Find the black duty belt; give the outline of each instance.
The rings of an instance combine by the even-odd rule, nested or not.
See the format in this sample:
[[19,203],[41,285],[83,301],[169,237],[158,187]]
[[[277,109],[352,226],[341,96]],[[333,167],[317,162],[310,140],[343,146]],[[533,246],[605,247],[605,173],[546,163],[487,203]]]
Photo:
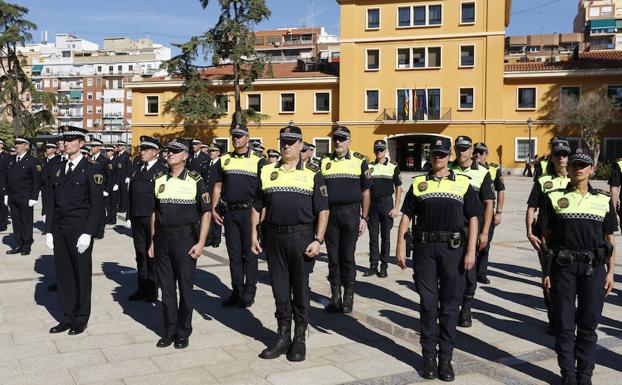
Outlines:
[[416,234],[417,240],[422,243],[437,242],[441,242],[458,241],[462,240],[462,234],[459,232],[432,231],[431,232],[421,231]]
[[344,204],[330,204],[329,206],[330,210],[343,210],[352,208],[356,207],[360,207],[361,203],[359,202],[354,202],[356,203]]
[[231,203],[223,202],[225,211],[233,211],[244,210],[248,209],[252,207],[252,201],[246,201],[248,202],[236,203]]
[[191,224],[179,226],[157,226],[156,232],[164,235],[171,236],[194,234],[198,231],[198,223],[196,224]]
[[392,196],[385,196],[383,197],[373,197],[371,198],[371,202],[376,203],[381,203],[387,201],[392,201]]
[[313,231],[313,226],[314,226],[311,222],[310,224],[290,225],[292,226],[284,225],[262,224],[262,229],[267,232],[270,232],[284,234],[290,234],[294,233],[301,232]]

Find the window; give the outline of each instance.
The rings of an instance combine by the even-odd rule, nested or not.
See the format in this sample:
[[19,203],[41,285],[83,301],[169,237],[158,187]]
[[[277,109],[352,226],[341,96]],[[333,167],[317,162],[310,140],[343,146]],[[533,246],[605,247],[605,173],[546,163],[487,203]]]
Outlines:
[[365,111],[378,111],[379,109],[379,90],[366,90],[366,100]]
[[613,103],[618,107],[622,107],[622,85],[614,85],[612,86],[608,86],[607,89],[607,97],[612,100]]
[[366,52],[366,70],[372,70],[374,71],[379,70],[380,53],[380,49],[367,49]]
[[596,17],[600,16],[600,8],[598,7],[590,7],[589,10],[589,16],[592,17]]
[[87,93],[87,100],[93,100],[93,94],[94,93],[91,92]]
[[227,138],[215,138],[213,141],[221,150],[222,153],[229,151],[229,139]]
[[428,60],[427,67],[441,67],[441,48],[439,47],[431,47],[429,48],[428,49]]
[[279,36],[269,36],[268,39],[268,44],[276,44],[280,43],[281,39]]
[[530,159],[534,156],[534,152],[537,147],[537,143],[536,138],[532,138],[530,144],[529,138],[515,138],[515,162],[524,162],[528,159]]
[[281,107],[280,112],[283,113],[291,113],[295,112],[295,94],[293,93],[284,93],[280,95],[281,99]]
[[65,58],[71,57],[71,51],[62,51],[62,57]]
[[87,105],[87,114],[92,114],[93,112],[93,106],[91,105]]
[[157,96],[147,96],[146,99],[146,114],[153,115],[157,115],[159,112],[159,97]]
[[471,24],[475,23],[475,3],[461,3],[461,24]]
[[102,66],[97,66],[97,72],[100,73],[102,72]]
[[413,25],[416,26],[425,26],[426,24],[426,7],[424,6],[415,6],[417,7],[413,7],[413,13],[414,17],[413,20]]
[[461,46],[460,49],[460,67],[472,67],[474,66],[475,46],[471,45],[467,45],[469,46]]
[[265,38],[262,36],[255,36],[255,45],[264,45]]
[[460,88],[459,93],[459,109],[466,110],[472,110],[474,105],[474,100],[473,102],[474,94],[474,89],[472,88]]
[[613,7],[611,6],[605,6],[601,8],[601,16],[612,16],[613,14]]
[[367,9],[367,29],[379,29],[380,27],[380,9],[378,8],[374,8],[372,9]]
[[442,5],[438,4],[439,5],[423,5],[408,7],[398,7],[397,12],[397,26],[402,28],[407,27],[414,27],[437,26],[442,25]]
[[114,67],[112,66],[108,66],[108,72],[109,74],[113,74],[113,71]]
[[430,5],[428,8],[428,24],[431,25],[438,25],[442,24],[442,6],[440,5]]
[[330,93],[326,92],[317,92],[319,93],[315,93],[315,107],[314,112],[319,113],[331,112],[330,111]]
[[407,27],[411,26],[411,7],[398,7],[398,27]]
[[118,73],[122,73],[123,71],[122,65],[118,65],[117,67]]
[[604,137],[604,160],[614,160],[618,158],[622,157],[622,138],[618,137]]
[[441,90],[437,88],[429,88],[427,89],[398,89],[397,94],[396,119],[405,121],[410,120],[440,120],[441,116],[441,109],[440,105],[441,97]]
[[50,87],[50,81],[49,79],[45,79],[43,85],[45,87]]
[[415,48],[397,48],[397,68],[400,69],[433,68],[437,68],[441,67],[441,47],[419,47]]
[[247,108],[252,109],[256,112],[261,112],[261,95],[259,94],[249,94],[247,97]]
[[133,71],[133,65],[129,65],[128,67],[128,71],[131,72]]
[[87,86],[92,87],[93,85],[93,79],[87,79]]
[[398,49],[398,68],[410,68],[411,64],[411,59],[410,57],[411,49],[407,48],[401,48],[403,49]]
[[568,87],[561,87],[560,90],[560,103],[564,103],[566,101],[575,100],[579,100],[580,98],[580,87],[576,86],[570,86]]
[[102,83],[102,79],[101,78],[97,78],[96,81],[96,85],[97,87],[101,87]]
[[96,109],[96,114],[101,114],[102,112],[102,108],[101,106],[97,106]]
[[97,100],[101,100],[102,98],[102,93],[101,91],[97,91],[96,94],[96,98]]
[[315,157],[320,158],[324,156],[325,154],[329,154],[331,152],[330,149],[330,139],[328,138],[314,138],[314,145],[316,146],[315,151]]
[[133,99],[132,98],[132,90],[128,90],[126,93],[126,98],[129,100]]
[[228,95],[217,95],[215,99],[215,102],[216,106],[222,108],[222,110],[226,113],[230,112],[229,111],[229,99]]
[[536,88],[517,88],[517,109],[536,109]]

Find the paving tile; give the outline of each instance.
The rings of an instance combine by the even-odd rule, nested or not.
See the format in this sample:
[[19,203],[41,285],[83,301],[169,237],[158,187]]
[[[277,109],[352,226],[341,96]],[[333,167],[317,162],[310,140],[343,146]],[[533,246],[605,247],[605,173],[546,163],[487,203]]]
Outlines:
[[0,362],[8,360],[22,359],[23,358],[53,354],[58,352],[54,343],[49,341],[47,342],[18,345],[13,345],[0,349]]
[[191,350],[185,349],[182,351],[177,351],[172,348],[168,349],[173,353],[157,356],[151,358],[154,363],[159,367],[161,371],[166,372],[179,369],[188,368],[219,363],[234,362],[234,358],[227,353],[221,348],[213,348],[202,350]]
[[312,384],[323,385],[338,384],[355,380],[355,378],[334,366],[324,366],[320,367],[296,370],[288,372],[274,374],[267,377],[266,380],[273,385],[291,385],[293,380],[298,385],[314,385]]
[[52,372],[58,370],[58,368],[69,368],[93,366],[94,365],[103,364],[107,362],[103,354],[98,350],[82,350],[84,351],[75,352],[50,354],[34,357],[20,359],[21,366],[24,373],[37,372]]
[[86,333],[75,336],[66,336],[67,338],[54,341],[60,352],[79,351],[87,349],[91,349],[102,348],[127,344],[132,342],[131,338],[125,334],[113,334],[92,336],[88,334],[88,328]]
[[132,360],[122,361],[71,369],[71,372],[77,384],[81,384],[92,383],[105,380],[120,379],[133,376],[145,375],[159,372],[157,366],[148,359],[136,359]]
[[173,384],[178,385],[196,385],[213,384],[217,382],[215,378],[211,376],[207,370],[201,367],[196,367],[192,368],[187,368],[183,370],[172,371],[165,373],[157,373],[144,376],[126,377],[123,380],[126,385],[169,385]]

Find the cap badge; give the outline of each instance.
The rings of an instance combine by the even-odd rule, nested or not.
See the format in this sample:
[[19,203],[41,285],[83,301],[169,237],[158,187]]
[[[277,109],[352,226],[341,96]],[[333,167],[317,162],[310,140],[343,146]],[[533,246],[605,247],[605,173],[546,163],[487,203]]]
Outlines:
[[436,141],[436,145],[440,146],[441,144],[442,146],[442,139],[441,141],[440,139]]

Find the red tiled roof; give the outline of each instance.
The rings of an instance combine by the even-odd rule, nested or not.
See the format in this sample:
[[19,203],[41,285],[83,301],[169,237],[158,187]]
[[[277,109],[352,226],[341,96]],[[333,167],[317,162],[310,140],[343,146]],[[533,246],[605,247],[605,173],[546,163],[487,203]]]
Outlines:
[[505,64],[505,72],[525,72],[548,71],[582,70],[591,69],[622,69],[622,51],[595,51],[591,52],[580,52],[578,60],[574,60],[570,59],[566,61],[552,62],[532,62]]

